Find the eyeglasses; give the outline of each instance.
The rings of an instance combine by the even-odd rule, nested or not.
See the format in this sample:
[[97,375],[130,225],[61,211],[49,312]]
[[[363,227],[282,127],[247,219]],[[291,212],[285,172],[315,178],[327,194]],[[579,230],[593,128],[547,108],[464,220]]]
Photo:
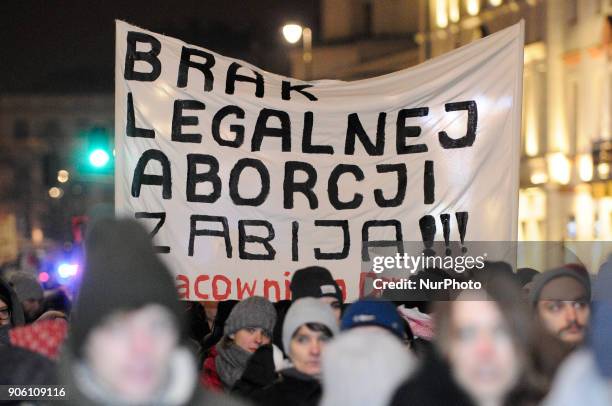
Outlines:
[[5,308],[0,308],[0,319],[1,319],[5,320],[10,318],[11,313],[8,307],[3,307]]

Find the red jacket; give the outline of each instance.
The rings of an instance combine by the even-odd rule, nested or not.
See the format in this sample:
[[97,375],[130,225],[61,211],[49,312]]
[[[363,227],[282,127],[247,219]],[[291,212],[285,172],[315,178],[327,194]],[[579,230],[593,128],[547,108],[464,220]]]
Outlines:
[[210,350],[208,355],[204,361],[202,371],[200,375],[200,384],[204,387],[210,390],[217,392],[223,392],[223,385],[219,376],[217,372],[216,365],[215,361],[218,354],[216,349],[217,348],[213,346]]
[[63,319],[51,319],[47,320],[39,321],[23,326],[15,327],[9,331],[10,342],[14,346],[19,347],[42,354],[44,356],[53,360],[57,359],[59,354],[60,348],[66,337],[68,328],[68,323]]

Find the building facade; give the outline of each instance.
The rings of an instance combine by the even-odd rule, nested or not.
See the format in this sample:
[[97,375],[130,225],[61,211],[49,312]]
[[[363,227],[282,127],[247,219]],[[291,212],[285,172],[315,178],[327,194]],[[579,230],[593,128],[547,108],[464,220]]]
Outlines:
[[[610,35],[611,0],[354,0],[323,0],[321,7],[321,32],[312,52],[313,79],[320,78],[351,80],[375,76],[411,66],[430,58],[438,56],[523,20],[525,24],[525,41],[521,170],[519,222],[519,240],[566,240],[612,240],[612,158],[611,123],[612,73]],[[292,74],[304,78],[304,63],[297,48],[292,57]]]

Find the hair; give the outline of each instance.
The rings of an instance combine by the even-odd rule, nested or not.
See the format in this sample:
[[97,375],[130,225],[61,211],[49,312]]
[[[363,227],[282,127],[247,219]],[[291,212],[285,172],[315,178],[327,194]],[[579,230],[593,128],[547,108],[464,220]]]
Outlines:
[[[504,272],[498,272],[495,268],[483,270],[484,278],[480,277],[474,278],[482,282],[483,290],[486,295],[472,298],[459,298],[455,300],[488,300],[495,304],[506,323],[522,370],[521,379],[513,391],[508,396],[520,389],[532,393],[539,392],[542,379],[535,371],[531,357],[531,353],[534,347],[536,338],[535,327],[529,308],[516,281],[512,276]],[[447,360],[450,347],[450,340],[452,336],[452,317],[454,309],[454,301],[445,301],[436,303],[435,312],[436,337],[435,346],[443,357]]]
[[[234,333],[226,335],[223,336],[219,342],[221,344],[222,348],[226,349],[230,347],[235,344],[235,334],[239,331],[244,329],[251,328],[252,327],[243,327]],[[254,327],[252,328],[257,328],[261,329],[261,327]],[[271,339],[270,335],[268,337]]]
[[227,335],[228,336],[223,336],[220,341],[220,345],[221,345],[223,349],[227,349],[233,345],[234,343],[235,345],[234,339]]
[[1,293],[0,294],[0,300],[2,300],[6,305],[9,309],[10,311],[12,302],[11,304],[11,302],[10,299]]
[[301,325],[296,329],[291,337],[291,339],[295,338],[297,335],[302,326],[304,326],[313,332],[321,332],[325,337],[329,338],[333,337],[333,333],[328,327],[323,324],[314,322],[310,322]]
[[[509,275],[490,269],[485,269],[484,272],[488,273],[485,278],[474,278],[481,282],[486,296],[481,299],[493,301],[501,313],[509,328],[512,340],[518,351],[526,351],[532,343],[533,335],[533,325],[528,306],[524,300],[516,281]],[[438,302],[435,312],[437,333],[439,349],[444,353],[448,348],[448,338],[450,337],[452,328],[451,323],[454,300]],[[477,299],[462,299],[458,297],[456,300],[479,300]]]

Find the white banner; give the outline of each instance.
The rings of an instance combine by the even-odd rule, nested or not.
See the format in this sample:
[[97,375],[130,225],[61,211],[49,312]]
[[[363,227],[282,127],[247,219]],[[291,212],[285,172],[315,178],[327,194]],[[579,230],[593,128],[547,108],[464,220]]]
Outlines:
[[115,82],[116,214],[139,218],[154,232],[159,252],[175,273],[180,297],[192,300],[239,299],[257,294],[276,300],[289,298],[289,281],[294,270],[316,264],[329,268],[350,300],[357,297],[364,283],[360,263],[369,254],[363,242],[443,240],[446,228],[450,240],[493,241],[516,240],[517,228],[523,57],[523,22],[413,68],[370,79],[351,82],[325,80],[306,82],[269,73],[245,62],[228,58],[203,48],[117,21]]

